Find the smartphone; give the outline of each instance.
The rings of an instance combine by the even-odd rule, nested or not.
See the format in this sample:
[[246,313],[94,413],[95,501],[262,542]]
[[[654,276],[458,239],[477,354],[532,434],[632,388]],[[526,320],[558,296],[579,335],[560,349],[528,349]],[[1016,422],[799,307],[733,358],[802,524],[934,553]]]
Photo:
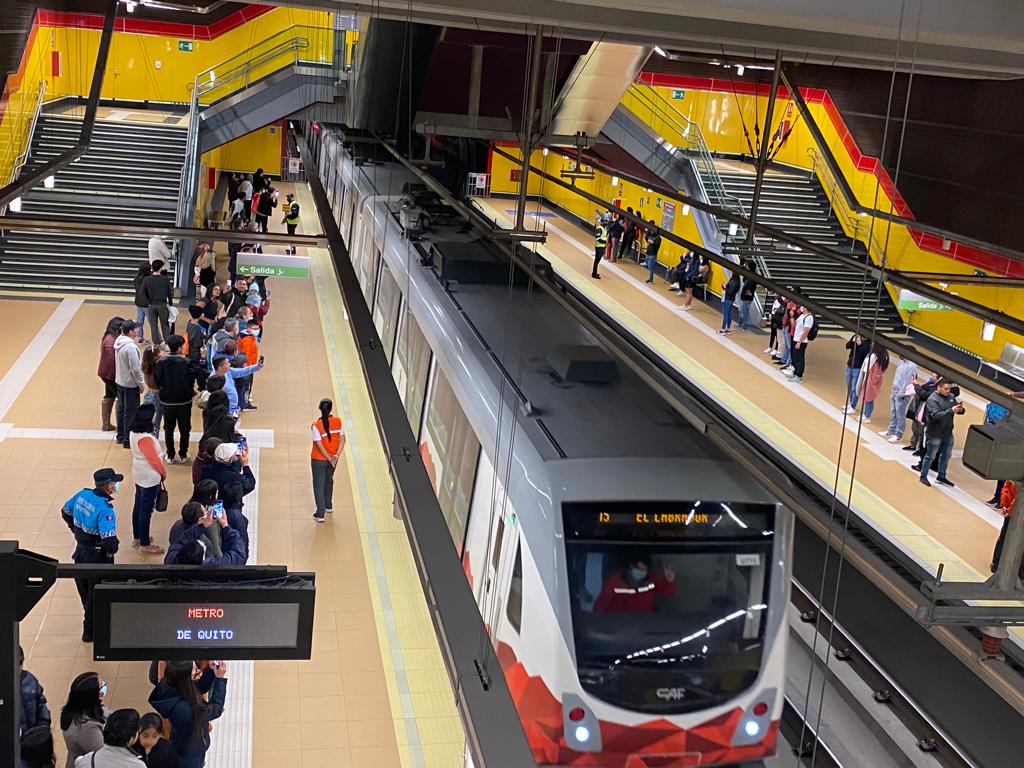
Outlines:
[[258,359],[258,365],[263,365],[264,363],[264,356],[260,355]]
[[224,512],[224,507],[222,501],[216,501],[212,506],[212,517],[216,520],[223,516]]
[[238,435],[236,441],[239,451],[246,450],[247,448],[247,438],[243,435]]

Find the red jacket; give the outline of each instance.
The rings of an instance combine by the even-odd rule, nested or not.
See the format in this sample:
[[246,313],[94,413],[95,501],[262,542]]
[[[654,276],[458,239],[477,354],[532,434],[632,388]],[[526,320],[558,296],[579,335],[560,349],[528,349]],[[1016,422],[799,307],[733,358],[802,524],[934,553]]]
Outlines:
[[595,612],[620,613],[653,613],[655,596],[660,595],[671,596],[676,594],[676,581],[671,582],[659,577],[652,577],[636,587],[631,586],[625,579],[621,572],[616,572],[607,578],[594,606]]
[[103,380],[115,380],[115,361],[114,344],[116,337],[112,335],[104,335],[101,341],[101,348],[98,368],[97,373],[98,377]]
[[1000,496],[1000,508],[1009,516],[1012,512],[1013,506],[1015,501],[1017,488],[1015,482],[1011,481],[1006,481],[1003,485]]

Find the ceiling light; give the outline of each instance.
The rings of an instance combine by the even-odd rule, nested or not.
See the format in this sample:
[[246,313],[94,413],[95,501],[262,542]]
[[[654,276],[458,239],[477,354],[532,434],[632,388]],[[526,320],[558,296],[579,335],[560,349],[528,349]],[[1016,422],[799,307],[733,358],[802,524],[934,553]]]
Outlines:
[[735,236],[738,232],[738,224],[734,223],[730,223],[728,231],[730,236]]
[[942,250],[947,251],[950,249],[951,245],[951,241],[948,239],[944,238],[942,241]]
[[654,50],[659,55],[667,58],[667,53],[660,46],[656,46]]
[[611,182],[612,186],[617,187],[619,184],[619,179],[616,175],[611,178]]
[[132,0],[127,0],[126,5],[126,9],[128,13],[133,13],[136,7],[136,3]]
[[688,204],[684,204],[683,208],[682,209],[682,215],[687,216],[685,215],[689,215],[690,211],[690,207]]
[[859,215],[861,217],[866,217],[867,215],[867,213],[865,212],[860,212]]
[[737,65],[736,70],[738,76],[743,76],[745,69],[743,65]]
[[49,189],[53,189],[55,185],[55,176],[49,176],[44,179],[44,188]]
[[544,147],[542,151],[542,155],[545,157],[548,156],[549,152],[549,149],[546,147]]
[[938,284],[941,289],[944,290],[948,289],[949,285],[948,283],[939,282]]
[[10,201],[9,206],[9,210],[15,213],[20,213],[22,206],[22,201],[20,196]]
[[982,332],[981,336],[984,341],[993,341],[996,328],[995,324],[985,321],[987,322],[983,322]]
[[744,730],[747,736],[754,737],[758,735],[760,731],[760,725],[755,721],[749,721],[744,725]]
[[210,72],[209,80],[210,82],[214,82],[216,78],[215,77],[215,73],[212,69]]

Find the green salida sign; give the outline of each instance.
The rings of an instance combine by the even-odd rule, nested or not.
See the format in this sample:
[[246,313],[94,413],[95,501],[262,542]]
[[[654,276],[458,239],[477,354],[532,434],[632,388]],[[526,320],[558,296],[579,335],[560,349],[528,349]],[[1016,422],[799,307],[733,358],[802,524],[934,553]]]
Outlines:
[[193,40],[178,40],[178,50],[184,52],[189,52],[193,51]]
[[920,311],[951,311],[950,307],[933,300],[920,295],[908,290],[901,290],[899,295],[898,304],[898,308],[913,312]]
[[237,269],[240,274],[247,276],[267,277],[308,278],[309,274],[308,257],[279,254],[264,254],[244,252],[239,252],[237,260]]

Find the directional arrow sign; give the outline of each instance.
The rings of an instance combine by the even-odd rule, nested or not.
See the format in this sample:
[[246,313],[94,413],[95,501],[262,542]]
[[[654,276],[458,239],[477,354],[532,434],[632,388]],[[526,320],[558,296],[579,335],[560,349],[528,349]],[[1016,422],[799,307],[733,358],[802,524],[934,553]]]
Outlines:
[[239,252],[237,260],[237,269],[239,274],[269,277],[308,278],[309,274],[308,257],[279,254],[264,254],[245,252]]
[[898,303],[899,308],[911,311],[951,311],[951,308],[947,306],[906,289],[902,289],[899,294]]

